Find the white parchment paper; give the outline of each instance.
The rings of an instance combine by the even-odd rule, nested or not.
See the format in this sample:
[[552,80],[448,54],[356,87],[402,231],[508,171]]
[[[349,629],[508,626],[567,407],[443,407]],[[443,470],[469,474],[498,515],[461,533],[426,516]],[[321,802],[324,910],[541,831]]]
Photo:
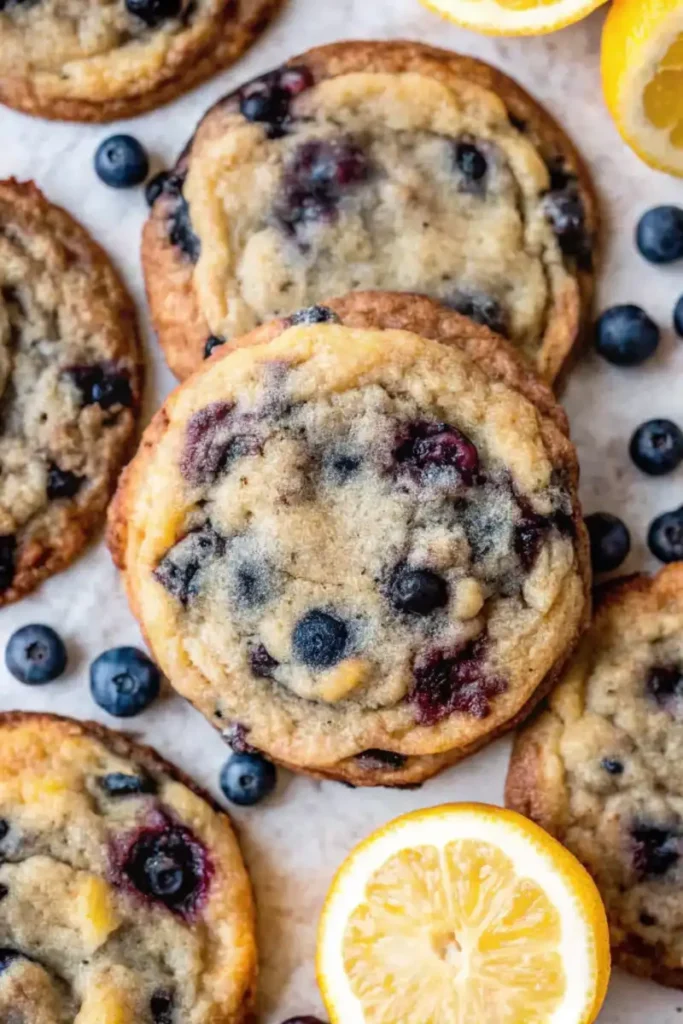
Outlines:
[[[82,126],[31,119],[0,108],[0,177],[33,178],[50,198],[75,214],[115,259],[138,303],[147,346],[149,414],[173,385],[147,325],[138,249],[146,209],[141,189],[116,192],[100,183],[91,167],[96,144],[116,129],[137,134],[153,156],[155,170],[172,162],[208,104],[242,81],[315,44],[346,38],[413,38],[484,57],[511,74],[543,101],[574,137],[591,166],[603,200],[608,242],[601,275],[600,305],[632,300],[645,306],[665,329],[658,356],[639,369],[618,371],[589,353],[575,371],[564,396],[582,463],[582,496],[586,512],[605,510],[620,514],[630,525],[634,544],[625,571],[656,567],[645,546],[646,527],[655,514],[683,503],[683,469],[660,481],[642,476],[629,461],[627,447],[632,430],[644,419],[665,415],[683,424],[683,342],[673,336],[670,314],[683,289],[683,265],[661,270],[644,263],[635,250],[632,233],[641,211],[658,202],[683,203],[683,182],[647,169],[622,143],[602,103],[599,74],[599,44],[604,8],[581,24],[544,38],[496,41],[462,31],[424,10],[415,0],[288,0],[286,11],[236,68],[160,111],[113,126]],[[353,844],[394,815],[452,799],[500,802],[509,746],[504,740],[414,792],[351,790],[335,783],[319,783],[280,772],[277,795],[261,807],[235,813],[259,903],[262,964],[260,1006],[262,1024],[274,1024],[294,1014],[322,1012],[314,979],[313,960],[317,915],[334,870]],[[52,623],[68,641],[70,668],[63,680],[39,689],[21,686],[0,666],[0,709],[41,709],[121,726],[93,705],[87,685],[89,661],[108,646],[142,642],[101,539],[68,571],[50,580],[34,595],[0,612],[0,653],[12,631],[27,622]],[[217,793],[217,773],[227,752],[218,734],[180,698],[167,695],[140,717],[124,724]],[[615,972],[601,1024],[680,1024],[683,1020],[683,995]]]

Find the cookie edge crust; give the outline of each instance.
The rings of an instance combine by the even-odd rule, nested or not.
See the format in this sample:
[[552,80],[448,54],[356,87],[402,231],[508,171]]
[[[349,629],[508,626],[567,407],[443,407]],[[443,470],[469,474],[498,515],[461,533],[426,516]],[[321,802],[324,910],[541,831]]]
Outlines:
[[[550,388],[522,363],[512,346],[487,329],[427,298],[403,293],[357,292],[325,303],[340,316],[344,326],[408,330],[447,344],[449,335],[460,344],[471,358],[483,361],[488,373],[524,395],[555,427],[556,447],[569,465],[576,533],[575,547],[579,571],[584,583],[584,610],[574,636],[568,640],[564,656],[552,668],[514,716],[473,744],[433,755],[411,755],[402,769],[370,769],[358,763],[356,757],[343,760],[323,769],[298,765],[274,757],[267,751],[262,751],[265,756],[291,770],[319,778],[329,778],[359,787],[369,786],[406,787],[417,786],[442,770],[480,749],[522,721],[548,692],[564,669],[590,619],[591,572],[588,540],[577,495],[578,465],[574,448],[569,439],[565,413],[557,403]],[[132,494],[169,422],[165,404],[156,414],[144,433],[138,453],[122,474],[117,492],[109,508],[107,542],[114,562],[121,571],[131,610],[145,633],[137,597],[126,572],[126,554]],[[266,343],[287,330],[288,322],[282,319],[262,325],[243,338],[218,348],[197,373],[197,378],[211,361],[227,358],[235,348]],[[220,726],[212,716],[209,721],[220,730]],[[177,387],[171,398],[187,385]],[[558,456],[556,450],[550,452],[551,458]]]
[[[306,65],[313,73],[316,82],[355,70],[395,72],[412,71],[437,72],[444,78],[463,78],[499,95],[511,116],[525,123],[524,131],[546,162],[559,156],[576,177],[586,216],[587,232],[593,243],[592,254],[594,264],[600,258],[600,229],[597,193],[584,160],[556,120],[532,96],[504,72],[476,58],[408,40],[339,42],[315,48],[287,60],[282,67]],[[151,320],[167,363],[178,379],[183,380],[201,365],[201,354],[210,332],[193,287],[194,266],[168,240],[166,204],[163,194],[155,203],[143,228],[141,256]],[[562,380],[584,338],[591,317],[594,288],[594,269],[584,270],[573,268],[560,292],[554,298],[553,309],[536,362],[536,369],[546,381]],[[208,108],[174,168],[183,169],[190,157],[194,134],[223,104],[227,96]],[[168,281],[173,282],[173,301],[169,303]]]
[[[534,715],[515,736],[505,784],[504,805],[528,817],[562,842],[564,831],[563,820],[566,804],[566,789],[559,793],[553,793],[549,780],[551,755],[547,748],[554,731],[559,733],[559,723],[551,710],[543,703]],[[595,590],[595,616],[591,629],[598,623],[602,614],[627,598],[671,592],[683,595],[683,562],[674,562],[661,568],[652,576],[640,573],[614,579]],[[611,948],[614,963],[633,975],[650,979],[670,988],[683,989],[683,968],[673,968],[659,962],[660,953],[653,945],[651,957],[633,952],[628,940]],[[590,641],[590,628],[583,639],[586,644]],[[638,936],[640,946],[644,945]]]
[[130,380],[134,403],[130,407],[132,423],[126,439],[121,443],[117,456],[108,468],[108,486],[80,515],[68,517],[68,526],[61,532],[59,547],[41,545],[35,549],[32,564],[22,569],[20,564],[9,588],[0,593],[0,608],[18,600],[35,589],[41,582],[68,567],[85,548],[104,521],[107,505],[116,487],[118,475],[133,451],[144,386],[144,367],[136,309],[119,273],[107,253],[72,215],[59,205],[52,203],[32,181],[21,182],[12,178],[0,181],[0,199],[15,203],[29,216],[38,215],[46,231],[86,254],[91,269],[101,274],[108,290],[108,303],[112,311],[112,321],[119,325],[120,356],[125,356],[134,361]]
[[250,975],[245,987],[244,999],[239,1016],[226,1020],[225,1024],[256,1024],[255,999],[258,974],[258,956],[256,942],[256,915],[253,888],[241,847],[239,832],[231,816],[216,800],[181,769],[161,756],[153,747],[139,742],[123,732],[111,729],[95,721],[77,719],[48,712],[15,710],[0,712],[0,732],[4,726],[20,726],[27,721],[37,722],[46,721],[63,725],[70,733],[96,739],[117,756],[129,758],[137,761],[144,767],[164,774],[174,781],[184,786],[208,805],[212,811],[226,819],[234,836],[240,859],[240,865],[243,875],[244,902],[243,913],[249,920],[253,951]]
[[[212,37],[211,43],[197,51],[188,51],[176,72],[163,74],[153,87],[141,93],[95,102],[80,99],[40,97],[32,86],[30,78],[14,78],[8,74],[0,75],[0,103],[26,114],[51,120],[91,123],[105,123],[136,116],[164,105],[232,66],[267,28],[286,0],[260,0],[258,9],[244,22],[237,23],[225,17]],[[226,2],[226,9],[232,5]]]

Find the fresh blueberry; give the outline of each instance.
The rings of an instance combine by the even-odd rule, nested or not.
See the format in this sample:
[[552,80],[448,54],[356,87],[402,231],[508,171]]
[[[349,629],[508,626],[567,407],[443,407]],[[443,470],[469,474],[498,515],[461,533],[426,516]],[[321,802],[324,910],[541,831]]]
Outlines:
[[455,151],[455,161],[458,168],[467,181],[472,182],[478,182],[485,177],[488,169],[488,164],[486,158],[477,146],[469,142],[460,141],[456,144]]
[[139,714],[158,696],[160,685],[160,674],[158,668],[145,654],[133,647],[117,647],[104,652],[90,666],[90,687],[95,702],[107,712],[118,717],[129,717]]
[[288,322],[293,326],[298,325],[308,325],[324,323],[341,323],[339,316],[332,310],[327,307],[319,305],[315,305],[297,311],[288,318]]
[[16,537],[13,535],[0,535],[0,592],[6,590],[11,586],[15,573]]
[[673,322],[675,331],[679,336],[683,337],[683,295],[681,295],[674,309]]
[[666,419],[655,419],[643,423],[633,434],[629,449],[631,457],[636,466],[647,474],[656,476],[668,473],[676,469],[683,459],[683,433],[675,423]]
[[591,561],[595,572],[608,572],[617,568],[626,558],[630,550],[630,534],[624,523],[617,517],[609,513],[597,512],[586,517],[585,522],[589,534]]
[[151,208],[164,191],[170,177],[169,171],[161,171],[154,175],[147,183],[145,187],[145,198],[149,207]]
[[619,366],[634,366],[640,364],[653,355],[658,346],[660,338],[659,328],[649,316],[638,306],[629,304],[615,306],[608,309],[600,316],[596,324],[595,345],[597,352],[609,362]]
[[63,499],[68,499],[74,497],[81,487],[85,478],[70,471],[60,469],[57,465],[51,464],[48,469],[47,480],[47,496],[49,500]]
[[260,755],[253,753],[239,753],[231,756],[225,763],[220,773],[220,787],[228,800],[241,806],[251,806],[263,800],[273,791],[276,781],[276,770],[273,764]]
[[94,161],[96,173],[104,183],[113,188],[127,188],[141,184],[147,176],[149,169],[149,164],[146,152],[138,140],[129,135],[119,134],[105,139],[96,150]]
[[637,228],[636,239],[638,249],[645,259],[654,264],[666,264],[683,258],[683,209],[675,206],[660,206],[647,211],[640,220]]
[[294,628],[292,639],[292,647],[297,660],[313,669],[323,669],[331,667],[343,659],[348,641],[348,629],[345,623],[335,616],[319,610],[312,610],[303,617]]
[[652,553],[663,562],[668,563],[683,560],[683,505],[677,509],[664,513],[656,518],[650,526],[648,534],[648,545]]
[[412,569],[405,565],[401,565],[393,574],[390,585],[390,599],[393,606],[402,611],[422,616],[428,615],[435,610],[447,604],[448,600],[448,588],[444,579],[435,573],[425,569]]
[[204,348],[204,358],[208,358],[216,349],[224,345],[226,339],[219,336],[211,335],[206,340]]
[[6,647],[5,660],[9,672],[20,682],[30,685],[38,685],[48,683],[56,679],[64,672],[67,662],[67,654],[63,641],[52,628],[42,625],[27,625],[16,631],[10,638]]
[[9,947],[0,947],[0,975],[15,961],[22,958],[22,954],[18,951]]
[[631,836],[633,844],[633,860],[635,869],[642,879],[664,875],[680,858],[680,837],[672,830],[655,826],[643,825],[636,825],[631,830]]
[[148,26],[153,28],[168,20],[178,17],[182,10],[182,0],[125,0],[127,10],[131,14],[139,18]]
[[114,772],[98,778],[98,784],[107,796],[114,798],[145,794],[154,794],[157,790],[156,782],[147,775],[133,775],[120,772]]
[[621,775],[624,771],[624,765],[620,760],[613,758],[603,758],[601,762],[602,767],[609,775]]
[[191,915],[208,884],[209,868],[205,850],[187,828],[171,824],[163,829],[142,831],[128,852],[123,868],[123,873],[139,893],[165,905],[169,909],[182,915]]
[[150,1000],[150,1010],[154,1024],[173,1024],[174,999],[172,993],[166,990],[159,989],[153,993]]

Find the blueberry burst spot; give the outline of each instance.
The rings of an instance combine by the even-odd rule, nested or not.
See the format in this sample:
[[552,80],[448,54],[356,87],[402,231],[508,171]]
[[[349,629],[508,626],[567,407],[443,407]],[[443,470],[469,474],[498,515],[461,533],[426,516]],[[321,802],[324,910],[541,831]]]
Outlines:
[[656,666],[650,670],[646,683],[646,690],[649,695],[662,708],[672,713],[677,707],[683,697],[683,673],[678,666]]
[[163,183],[162,192],[171,198],[170,211],[167,223],[168,238],[172,245],[177,246],[190,261],[196,263],[201,253],[201,242],[193,230],[191,222],[189,207],[183,195],[184,175],[170,174]]
[[664,875],[680,858],[681,838],[675,831],[670,829],[646,825],[637,825],[631,829],[632,851],[634,868],[641,879],[651,878]]
[[211,523],[206,523],[202,527],[190,532],[170,549],[155,569],[154,576],[166,589],[185,606],[198,594],[200,587],[200,572],[210,561],[221,556],[225,550],[225,539],[215,531]]
[[162,904],[175,913],[185,918],[191,918],[197,911],[207,891],[211,874],[211,868],[205,848],[187,828],[169,824],[160,828],[144,830],[138,834],[125,855],[121,870],[126,881],[139,893],[149,900]]
[[479,470],[479,462],[477,448],[462,432],[447,424],[430,421],[418,421],[404,426],[399,430],[394,449],[394,459],[399,466],[418,476],[424,475],[433,471],[455,469],[465,484],[472,485]]
[[173,1024],[174,997],[168,990],[158,990],[153,993],[150,1002],[150,1010],[154,1024]]
[[469,141],[462,140],[456,143],[454,154],[455,164],[465,180],[466,186],[471,186],[482,181],[488,170],[488,163],[483,153],[476,145]]
[[51,464],[48,469],[47,480],[47,497],[51,500],[72,498],[77,494],[84,481],[84,477],[78,475],[70,471],[60,469],[57,465]]
[[75,366],[66,371],[80,393],[82,402],[84,406],[96,404],[106,410],[118,405],[125,407],[131,407],[133,403],[133,396],[129,377],[126,371],[120,370],[111,364],[87,366]]
[[480,719],[486,718],[491,712],[491,700],[507,690],[507,682],[489,671],[485,661],[485,641],[480,637],[458,650],[453,651],[433,650],[417,658],[414,667],[414,684],[408,699],[416,708],[416,719],[419,724],[432,725],[458,712]]
[[0,947],[0,974],[2,974],[11,964],[17,960],[22,959],[22,954],[18,951],[9,947]]
[[242,115],[247,121],[265,124],[269,137],[276,138],[285,134],[286,126],[290,118],[291,101],[313,84],[312,74],[304,67],[290,67],[276,70],[244,86],[239,92],[239,108]]
[[498,301],[492,297],[480,292],[457,292],[444,300],[445,305],[476,323],[486,327],[504,337],[509,337],[509,328],[508,317]]
[[8,589],[11,585],[14,577],[15,571],[16,537],[13,535],[4,535],[0,537],[0,591]]
[[590,246],[587,233],[584,207],[575,182],[570,180],[566,187],[553,189],[545,195],[543,206],[545,215],[553,229],[563,253],[578,259],[582,266],[589,270],[591,261]]
[[140,774],[135,775],[118,772],[114,772],[98,778],[98,785],[108,797],[115,798],[157,793],[157,786],[155,781],[148,776]]
[[298,225],[313,221],[331,222],[335,220],[340,200],[348,189],[366,180],[370,174],[370,167],[366,153],[348,136],[332,140],[314,140],[303,143],[295,152],[285,171],[283,182],[283,197],[275,211],[278,220],[288,231],[295,231]]
[[259,441],[247,430],[248,418],[237,415],[233,404],[217,401],[201,409],[191,417],[186,430],[185,443],[180,463],[181,471],[190,484],[199,485],[211,483],[235,461],[243,456],[257,454],[260,449]]
[[260,644],[250,650],[249,655],[249,661],[252,672],[257,678],[272,678],[275,671],[279,667],[279,662],[270,655],[264,645]]
[[333,323],[337,324],[341,323],[340,317],[330,308],[320,305],[316,305],[301,309],[290,316],[287,321],[291,326],[302,325],[310,325],[324,323]]

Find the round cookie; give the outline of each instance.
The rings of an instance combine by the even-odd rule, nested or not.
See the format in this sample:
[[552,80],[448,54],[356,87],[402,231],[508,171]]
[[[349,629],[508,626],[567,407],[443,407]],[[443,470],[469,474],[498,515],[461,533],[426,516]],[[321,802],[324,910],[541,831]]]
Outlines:
[[57,0],[4,0],[0,6],[0,102],[24,112],[46,118],[90,122],[111,121],[139,114],[169,101],[232,64],[264,29],[282,0],[95,0],[71,0],[70,5]]
[[599,597],[595,620],[544,711],[522,730],[515,743],[505,794],[508,805],[531,817],[558,838],[584,863],[597,882],[607,908],[616,963],[627,970],[683,989],[683,655],[683,563],[673,563],[653,578],[635,576],[608,585]]
[[65,211],[49,203],[32,183],[0,182],[0,394],[2,398],[2,420],[0,424],[0,605],[16,600],[48,576],[65,567],[77,556],[101,521],[134,432],[142,385],[134,307],[106,255]]
[[513,80],[475,59],[411,42],[344,42],[311,50],[227,96],[207,113],[167,180],[144,229],[142,258],[153,321],[171,369],[182,379],[199,366],[206,351],[271,319],[347,291],[381,289],[426,294],[508,337],[548,381],[556,378],[577,341],[591,300],[597,212],[591,181],[577,153],[559,126]]
[[170,682],[240,748],[255,747],[288,767],[361,785],[415,785],[490,740],[525,712],[547,687],[571,650],[587,616],[589,575],[585,534],[576,495],[577,466],[564,415],[544,386],[493,333],[421,296],[357,293],[260,328],[231,349],[226,345],[168,399],[149,426],[138,454],[126,471],[110,513],[110,545],[124,576],[132,608]]
[[152,751],[98,725],[49,715],[15,712],[0,715],[0,1020],[49,1024],[240,1024],[250,1019],[256,970],[253,906],[250,885],[229,818],[179,772]]

